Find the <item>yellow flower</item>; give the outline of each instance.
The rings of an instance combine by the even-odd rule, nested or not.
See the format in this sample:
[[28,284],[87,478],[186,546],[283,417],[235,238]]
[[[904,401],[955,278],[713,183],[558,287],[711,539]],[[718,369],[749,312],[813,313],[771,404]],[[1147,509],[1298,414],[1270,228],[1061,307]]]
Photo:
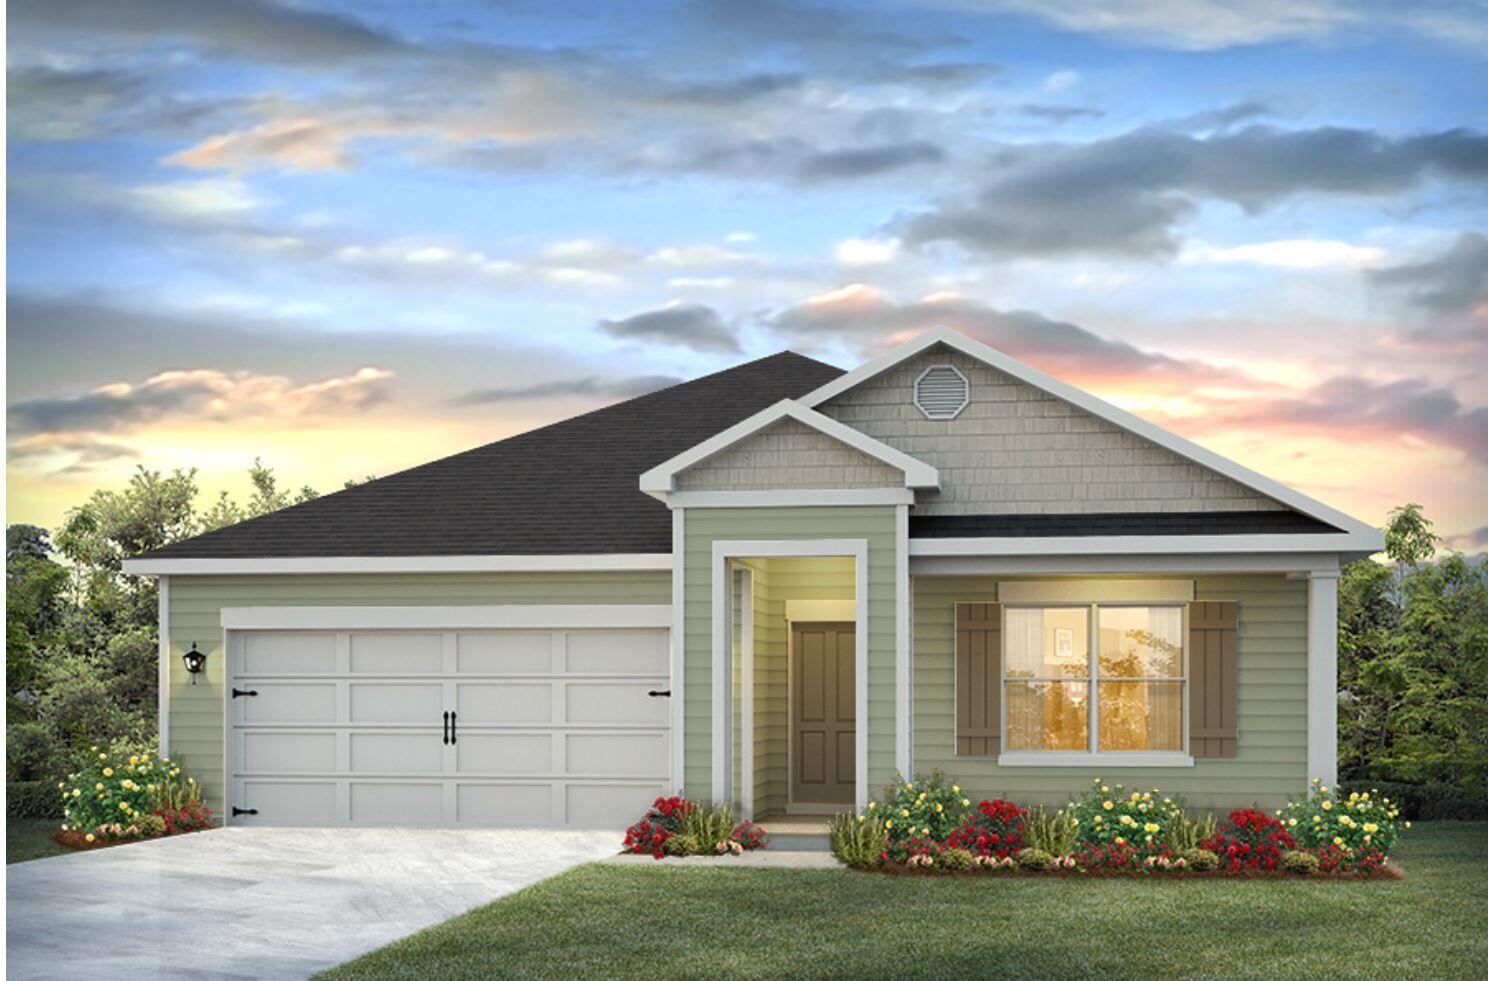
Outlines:
[[1103,808],[1108,811],[1113,809],[1113,803],[1108,800],[1103,803]]
[[1320,822],[1320,816],[1314,815],[1312,820],[1315,824]]
[[1155,834],[1160,830],[1160,826],[1158,824],[1149,822],[1143,826],[1143,830],[1149,834]]
[[952,790],[953,794],[959,794],[960,792],[959,786],[953,784]]
[[906,789],[911,790],[915,789],[913,783],[907,783],[906,785]]
[[60,789],[65,789],[65,782],[59,782],[58,787]]
[[1319,787],[1320,793],[1325,794],[1329,793],[1329,788],[1326,786]]
[[72,792],[72,796],[75,798],[81,795],[81,789],[74,789]]
[[1335,836],[1332,843],[1336,846],[1341,846],[1344,844],[1344,840],[1340,837]]
[[1105,793],[1109,792],[1110,787],[1103,785],[1101,787],[1101,793]]
[[861,823],[866,822],[866,815],[859,815],[857,820]]
[[103,772],[104,776],[109,777],[113,776],[114,772],[112,768],[104,768]]
[[1114,841],[1118,844],[1125,844],[1126,842],[1125,838],[1121,837],[1117,837]]
[[88,833],[85,837],[86,842],[91,842],[95,841],[95,835],[92,833]]
[[95,789],[100,791],[104,789],[104,785],[100,782],[95,784]]
[[128,804],[129,803],[121,801],[119,804],[119,808],[126,811],[130,808]]
[[908,817],[909,813],[907,809],[901,809],[901,817]]
[[888,828],[892,828],[893,824],[892,820],[889,820],[885,822],[885,826]]
[[939,813],[943,811],[943,807],[941,803],[936,803],[935,808],[936,812]]
[[1364,843],[1370,843],[1372,840],[1372,836],[1367,834],[1363,838]]
[[962,806],[970,806],[970,802],[968,798],[962,798]]
[[1297,822],[1295,818],[1288,819],[1288,826],[1292,827],[1296,826]]
[[1322,809],[1326,811],[1332,809],[1332,802],[1328,801],[1324,801],[1321,805]]
[[103,753],[99,753],[99,759],[102,760],[107,760],[107,754]]
[[1358,792],[1352,792],[1349,797],[1349,801],[1357,801],[1361,798]]
[[1098,824],[1102,822],[1102,816],[1096,815],[1094,818],[1094,822]]
[[876,809],[876,802],[870,802],[869,807],[869,809]]
[[1410,821],[1406,821],[1404,826],[1408,829],[1412,826]]

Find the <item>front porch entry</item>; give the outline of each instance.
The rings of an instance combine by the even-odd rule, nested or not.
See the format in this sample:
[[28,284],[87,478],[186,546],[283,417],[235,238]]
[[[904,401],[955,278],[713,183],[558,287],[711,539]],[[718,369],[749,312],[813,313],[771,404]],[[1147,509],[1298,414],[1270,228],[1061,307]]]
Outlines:
[[793,815],[829,815],[854,808],[863,794],[858,781],[866,769],[867,734],[862,725],[867,709],[866,543],[855,540],[813,542],[715,542],[713,758],[713,798],[731,801],[742,815],[758,821]]

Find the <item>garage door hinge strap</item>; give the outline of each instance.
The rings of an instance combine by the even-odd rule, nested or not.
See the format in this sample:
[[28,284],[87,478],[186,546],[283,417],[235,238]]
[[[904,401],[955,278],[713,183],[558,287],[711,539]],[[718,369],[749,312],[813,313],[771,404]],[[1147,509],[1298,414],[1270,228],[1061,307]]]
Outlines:
[[247,689],[241,689],[234,687],[232,690],[232,697],[235,699],[244,696],[256,697],[259,693],[255,690]]
[[259,810],[251,808],[246,809],[234,806],[231,810],[232,817],[236,817],[244,815],[257,815]]
[[647,692],[648,696],[653,697],[671,697],[671,691],[669,690],[651,690]]

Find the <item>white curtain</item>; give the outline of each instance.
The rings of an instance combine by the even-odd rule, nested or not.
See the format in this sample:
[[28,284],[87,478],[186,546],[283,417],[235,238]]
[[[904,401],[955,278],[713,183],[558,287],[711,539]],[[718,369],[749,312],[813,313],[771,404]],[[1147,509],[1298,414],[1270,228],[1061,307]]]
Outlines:
[[[1156,750],[1179,750],[1182,746],[1182,684],[1174,682],[1163,682],[1146,684],[1148,692],[1148,748]],[[1178,677],[1184,673],[1182,652],[1184,648],[1182,633],[1183,611],[1182,607],[1160,607],[1149,610],[1150,629],[1156,641],[1153,646],[1161,650],[1175,650],[1181,652],[1169,670],[1171,676]]]

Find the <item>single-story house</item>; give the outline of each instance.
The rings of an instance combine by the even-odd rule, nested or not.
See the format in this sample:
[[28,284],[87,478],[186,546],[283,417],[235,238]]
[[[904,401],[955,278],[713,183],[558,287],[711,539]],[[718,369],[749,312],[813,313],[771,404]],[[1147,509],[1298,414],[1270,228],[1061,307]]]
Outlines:
[[1382,549],[1380,531],[954,331],[936,328],[849,372],[787,351],[193,538],[129,560],[125,571],[160,579],[161,749],[190,767],[225,820],[266,825],[625,826],[662,793],[733,802],[755,818],[860,808],[899,773],[944,769],[972,796],[1058,804],[1096,778],[1181,794],[1198,807],[1275,806],[1335,773],[1337,583],[1340,565]]

